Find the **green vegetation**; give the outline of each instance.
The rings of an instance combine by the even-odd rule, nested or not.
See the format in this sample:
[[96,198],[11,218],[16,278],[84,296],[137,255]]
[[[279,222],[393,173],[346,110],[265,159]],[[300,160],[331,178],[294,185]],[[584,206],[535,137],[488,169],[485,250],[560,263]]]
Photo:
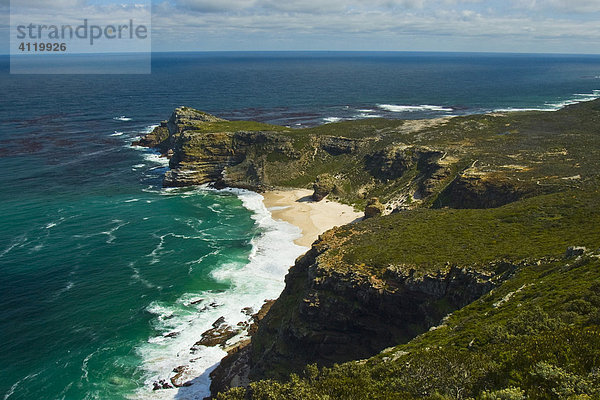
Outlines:
[[596,256],[565,260],[526,267],[496,290],[450,316],[440,327],[416,338],[407,344],[388,349],[366,361],[351,362],[328,368],[309,366],[301,376],[293,375],[285,382],[263,381],[252,383],[249,390],[234,389],[217,397],[222,400],[245,399],[449,399],[595,399],[600,395],[600,261]]
[[[227,121],[186,108],[171,119],[178,132],[165,141],[165,128],[159,128],[145,141],[169,142],[174,154],[166,181],[175,185],[197,184],[222,179],[221,184],[248,188],[303,187],[316,189],[315,198],[327,196],[363,208],[375,196],[385,205],[384,215],[329,231],[288,273],[285,291],[262,320],[247,352],[249,378],[256,379],[247,389],[235,388],[218,395],[221,400],[258,399],[459,399],[496,400],[544,399],[589,400],[600,398],[600,100],[570,106],[557,112],[535,112],[477,115],[424,121],[367,120],[342,122],[297,130],[249,121]],[[579,255],[565,255],[568,246],[584,246]]]
[[[420,209],[403,212],[336,229],[335,237],[340,241],[340,246],[332,246],[331,259],[338,259],[343,268],[367,268],[371,273],[382,276],[389,265],[401,266],[405,269],[416,269],[422,273],[439,271],[452,265],[487,268],[491,261],[503,260],[516,262],[525,259],[537,259],[550,256],[555,257],[562,255],[567,247],[574,244],[593,248],[599,245],[600,221],[600,192],[569,191],[555,194],[533,197],[495,209]],[[330,265],[338,265],[333,260]]]
[[208,133],[231,132],[245,131],[249,132],[256,131],[289,131],[290,129],[285,127],[252,121],[220,121],[218,122],[211,122],[196,124],[188,132],[192,134],[197,133]]
[[[178,127],[174,140],[164,142],[173,147],[175,162],[171,167],[182,170],[185,183],[173,178],[173,185],[204,183],[225,172],[230,179],[223,183],[230,186],[252,187],[259,190],[277,187],[297,187],[312,188],[319,175],[328,174],[334,178],[337,190],[329,197],[364,209],[369,198],[376,197],[391,210],[423,207],[482,208],[496,207],[525,197],[596,185],[598,177],[596,162],[600,157],[600,100],[571,106],[557,112],[534,112],[478,115],[431,120],[409,121],[374,119],[338,122],[305,129],[296,129],[250,121],[226,121],[202,112],[187,108],[179,108],[170,122]],[[163,138],[164,128],[157,128],[156,137]],[[215,162],[211,169],[205,166]]]

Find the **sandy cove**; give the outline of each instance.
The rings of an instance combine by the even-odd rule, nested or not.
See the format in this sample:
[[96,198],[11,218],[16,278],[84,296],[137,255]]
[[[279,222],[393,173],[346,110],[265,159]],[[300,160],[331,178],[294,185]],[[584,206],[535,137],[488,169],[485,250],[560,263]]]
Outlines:
[[312,191],[305,189],[295,189],[291,190],[284,190],[270,191],[263,193],[265,206],[269,209],[274,219],[278,220],[282,220],[300,228],[303,236],[294,242],[301,246],[310,247],[315,240],[324,232],[336,226],[341,226],[352,222],[363,217],[363,213],[357,212],[351,206],[342,204],[325,199],[320,202],[315,202],[311,200]]

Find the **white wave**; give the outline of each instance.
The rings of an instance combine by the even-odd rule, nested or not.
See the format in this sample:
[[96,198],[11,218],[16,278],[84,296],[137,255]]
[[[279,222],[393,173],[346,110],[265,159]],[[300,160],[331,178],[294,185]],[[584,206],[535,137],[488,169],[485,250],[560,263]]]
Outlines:
[[373,114],[361,113],[354,117],[357,118],[361,119],[370,118],[381,118],[384,116],[377,114]]
[[18,247],[23,247],[23,246],[27,241],[27,236],[24,234],[13,239],[10,245],[0,252],[0,258],[3,257],[15,248]]
[[359,109],[356,111],[363,113],[369,113],[376,112],[376,110],[372,109]]
[[342,118],[338,117],[326,117],[322,120],[326,123],[333,123],[338,122],[342,120]]
[[148,134],[152,132],[152,131],[160,125],[157,124],[155,125],[150,125],[145,128],[141,132],[143,135]]
[[[253,212],[253,218],[261,233],[252,240],[252,250],[247,262],[229,262],[216,266],[212,273],[213,279],[230,284],[230,289],[220,292],[207,291],[198,293],[186,293],[174,304],[154,302],[146,309],[156,316],[152,323],[158,334],[136,349],[142,358],[145,375],[145,387],[134,394],[133,399],[200,399],[209,394],[210,379],[208,374],[226,354],[221,348],[199,346],[194,352],[190,350],[201,337],[202,333],[212,328],[212,324],[222,316],[230,327],[249,320],[249,316],[242,310],[248,306],[258,311],[266,299],[276,299],[284,288],[284,277],[296,258],[308,249],[293,243],[301,234],[300,229],[282,221],[275,221],[263,203],[263,197],[257,193],[236,189],[226,189],[222,191],[214,191],[205,186],[197,188],[199,192],[213,191],[234,193],[241,199],[244,206]],[[175,389],[152,391],[153,382],[163,379],[167,381],[174,375],[173,369],[179,366],[186,366],[185,379],[193,381],[192,386]]]
[[505,108],[495,109],[494,112],[518,112],[537,111],[555,111],[555,109],[551,108],[515,108],[507,107],[509,108]]
[[165,239],[168,235],[161,235],[159,238],[159,242],[155,249],[147,256],[152,259],[150,260],[150,264],[155,264],[159,262],[160,262],[160,258],[162,250],[164,249]]
[[124,133],[125,132],[114,131],[114,133],[109,136],[113,137],[122,136]]
[[159,288],[160,290],[160,287],[153,284],[142,276],[139,270],[139,269],[134,266],[134,263],[130,263],[130,268],[132,269],[133,273],[131,277],[131,279],[135,282],[139,282],[147,288],[150,289]]
[[113,120],[122,121],[130,121],[133,119],[125,116],[117,116],[119,117],[114,117]]
[[453,109],[451,108],[433,105],[419,105],[417,106],[407,105],[380,104],[377,106],[381,109],[392,112],[407,112],[430,111],[435,111],[442,112],[453,111]]
[[536,111],[544,111],[546,112],[557,111],[567,106],[595,100],[600,98],[600,90],[594,90],[588,94],[574,94],[573,98],[564,100],[559,102],[547,103],[542,107],[537,107],[511,108],[512,107],[505,108],[501,108],[493,110],[493,112],[513,112]]
[[3,400],[7,400],[8,399],[12,396],[19,385],[28,380],[36,377],[42,372],[36,372],[38,373],[31,374],[26,376],[15,383],[14,383],[5,395],[4,394]]
[[64,218],[61,218],[61,219],[55,222],[51,222],[45,225],[45,229],[50,229],[57,226],[59,224],[63,221],[64,221]]
[[126,200],[123,202],[128,203],[137,202],[141,200],[139,199],[135,198],[133,199]]
[[108,236],[106,243],[109,244],[113,243],[116,238],[117,237],[113,234],[122,227],[127,225],[130,223],[128,222],[124,222],[120,220],[113,220],[112,223],[117,225],[115,227],[111,228],[107,231],[100,232],[100,234],[102,234]]
[[31,249],[30,253],[35,252],[41,251],[44,247],[44,243],[39,243],[41,244],[38,244]]
[[149,149],[145,149],[146,151],[144,155],[143,154],[144,159],[150,162],[166,167],[169,165],[169,159],[165,157],[164,157],[158,152]]
[[58,291],[57,290],[57,295],[61,295],[61,294],[66,292],[70,290],[74,287],[75,283],[71,281],[69,281],[66,286]]

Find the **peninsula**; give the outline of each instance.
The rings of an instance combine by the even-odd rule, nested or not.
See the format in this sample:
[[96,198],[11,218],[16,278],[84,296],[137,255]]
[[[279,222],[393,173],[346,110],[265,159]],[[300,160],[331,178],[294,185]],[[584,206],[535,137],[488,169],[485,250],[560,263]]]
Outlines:
[[[313,202],[334,201],[364,212],[365,220],[327,230],[290,269],[282,296],[264,307],[253,329],[251,340],[233,348],[211,376],[213,397],[220,399],[591,399],[600,397],[600,192],[600,99],[570,106],[555,112],[497,113],[417,121],[377,119],[344,121],[302,130],[250,121],[229,121],[186,107],[177,108],[170,118],[135,144],[155,148],[171,160],[164,186],[185,186],[212,183],[217,187],[238,187],[265,193],[269,208],[281,207],[282,190],[298,189]],[[349,211],[343,223],[357,220]]]

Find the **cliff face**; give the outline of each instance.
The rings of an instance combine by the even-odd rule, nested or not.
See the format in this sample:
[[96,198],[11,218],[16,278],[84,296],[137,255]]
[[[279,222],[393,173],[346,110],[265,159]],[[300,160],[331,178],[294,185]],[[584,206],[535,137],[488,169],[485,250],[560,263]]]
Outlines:
[[[310,362],[323,366],[346,362],[332,379],[345,390],[356,377],[346,374],[364,364],[350,361],[368,358],[367,363],[393,363],[382,367],[385,374],[409,381],[390,388],[391,398],[398,393],[424,398],[459,383],[450,398],[462,398],[465,392],[479,393],[498,383],[495,361],[489,363],[490,382],[475,382],[477,371],[452,376],[453,371],[464,371],[454,361],[476,350],[481,337],[495,345],[495,332],[463,332],[465,325],[480,329],[473,314],[453,325],[452,338],[443,353],[430,355],[429,350],[438,343],[423,338],[437,335],[438,330],[427,331],[443,322],[438,332],[447,332],[445,315],[473,307],[499,329],[503,324],[494,319],[498,307],[517,293],[533,293],[544,284],[545,274],[533,279],[528,273],[549,262],[556,277],[571,268],[570,264],[557,266],[566,247],[576,244],[597,249],[600,221],[598,162],[600,158],[600,100],[554,112],[482,115],[430,121],[350,121],[297,130],[245,121],[227,121],[184,107],[137,144],[155,147],[171,159],[164,185],[181,186],[210,182],[259,190],[271,187],[315,187],[315,201],[328,196],[366,208],[371,219],[327,232],[289,271],[284,292],[259,323],[250,343],[236,348],[212,374],[214,394],[233,386],[246,386],[265,377],[284,381],[290,372],[299,372]],[[291,386],[258,382],[250,391],[236,390],[232,398],[250,397],[263,398],[273,391],[300,384],[292,379]],[[528,323],[550,331],[554,325],[534,319],[515,323],[502,346],[517,337],[528,339]],[[389,382],[369,369],[371,383],[354,385],[381,393],[377,382]],[[415,351],[409,355],[402,350],[389,355],[378,355],[384,348],[401,344]],[[532,298],[524,297],[512,312],[516,315],[521,304],[535,312]],[[560,279],[545,302],[563,296]],[[309,377],[305,389],[321,378],[328,383],[325,372]],[[297,398],[323,398],[330,393],[326,384],[313,396]],[[579,318],[565,309],[565,326]],[[508,287],[512,289],[500,298],[493,292]],[[480,362],[486,355],[479,354],[470,363]],[[589,309],[580,304],[572,307],[582,312]],[[498,346],[498,359],[507,355]],[[438,364],[423,364],[431,358]]]
[[156,148],[172,162],[164,180],[165,186],[185,186],[215,182],[217,186],[230,186],[261,190],[274,187],[316,187],[315,201],[326,196],[362,208],[376,196],[384,206],[384,213],[424,207],[479,208],[497,207],[526,197],[583,186],[596,175],[593,161],[597,155],[597,126],[592,118],[580,119],[582,115],[600,115],[600,102],[590,102],[553,113],[524,113],[479,115],[428,121],[401,121],[378,119],[339,122],[306,129],[295,129],[249,121],[227,121],[203,112],[184,107],[177,108],[169,119],[135,144]]
[[298,259],[286,277],[286,288],[262,321],[250,344],[241,351],[232,354],[213,373],[212,392],[216,393],[256,380],[268,378],[282,379],[292,372],[301,372],[307,364],[316,363],[325,366],[347,361],[368,358],[391,346],[406,342],[436,325],[448,314],[474,301],[491,290],[517,270],[518,265],[507,262],[492,262],[484,268],[475,268],[446,265],[441,268],[423,273],[418,268],[402,265],[391,265],[376,274],[363,266],[358,268],[338,261],[339,248],[348,244],[336,237],[336,231],[332,230],[323,235],[304,256]]
[[[286,287],[260,323],[250,343],[230,354],[211,375],[213,396],[235,386],[251,386],[250,390],[233,391],[223,398],[230,399],[253,398],[298,393],[298,398],[351,398],[351,393],[368,392],[367,398],[429,398],[438,390],[453,398],[467,398],[459,393],[477,393],[506,383],[498,383],[498,363],[518,341],[530,341],[532,358],[542,354],[537,341],[527,335],[567,326],[574,321],[585,324],[600,320],[592,316],[591,298],[584,300],[569,287],[578,279],[577,290],[586,293],[599,272],[596,255],[584,260],[587,249],[598,247],[600,213],[598,192],[573,191],[521,200],[502,207],[487,209],[414,210],[375,218],[329,231],[314,243],[310,251],[298,259],[286,277]],[[289,379],[289,373],[302,373],[308,365],[316,363],[321,368],[344,362],[340,367],[321,371],[309,368],[302,381]],[[549,312],[567,300],[573,304],[561,308],[555,320],[535,308],[544,306]],[[389,382],[385,389],[387,396],[373,395],[383,390],[376,382]],[[588,349],[577,355],[587,359],[595,357]],[[490,360],[480,348],[484,343],[489,346]],[[595,306],[600,308],[600,297],[593,297]],[[510,357],[524,356],[516,350]],[[582,243],[583,247],[571,247],[572,243]],[[505,304],[510,304],[511,312],[505,312]],[[507,361],[506,368],[517,368]],[[571,276],[566,281],[557,275]],[[306,389],[320,385],[317,391]],[[583,267],[592,261],[594,267]]]
[[135,144],[156,148],[170,158],[170,170],[165,174],[164,185],[168,187],[190,186],[213,182],[226,185],[259,189],[267,185],[268,180],[263,171],[266,154],[276,153],[292,159],[295,155],[289,139],[270,130],[281,130],[282,128],[259,123],[230,122],[202,112],[185,107],[180,107],[175,110],[170,119],[162,124]]
[[[322,237],[305,256],[301,257],[291,269],[286,279],[286,288],[260,325],[257,333],[252,341],[250,379],[282,378],[291,372],[299,372],[308,364],[317,362],[321,365],[330,365],[351,360],[367,358],[390,346],[406,342],[440,322],[445,315],[473,301],[491,290],[501,279],[492,272],[480,272],[455,266],[420,276],[414,269],[400,266],[389,266],[380,278],[367,270],[330,265],[331,252],[335,252],[335,232],[331,231]],[[507,266],[505,272],[515,270],[513,266]]]

